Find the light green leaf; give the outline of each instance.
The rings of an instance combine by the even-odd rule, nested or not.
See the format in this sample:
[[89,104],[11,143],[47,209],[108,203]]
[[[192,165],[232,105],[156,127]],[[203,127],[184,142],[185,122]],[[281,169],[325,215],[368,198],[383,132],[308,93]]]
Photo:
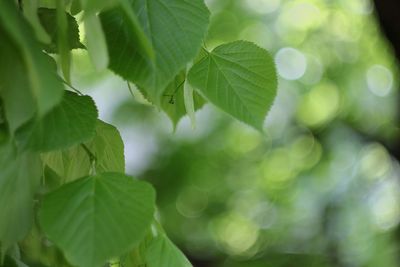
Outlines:
[[140,0],[136,1],[130,1],[142,28],[150,41],[155,53],[154,61],[141,51],[137,42],[135,35],[132,31],[121,9],[115,9],[100,14],[107,41],[110,58],[110,68],[125,79],[135,83],[138,87],[146,89],[150,101],[160,106],[162,95],[166,87],[174,78],[198,53],[207,30],[209,17],[209,12],[203,0]]
[[[98,120],[97,123],[95,136],[89,141],[85,143],[86,146],[96,159],[95,166],[97,172],[125,172],[124,147],[121,137],[118,131],[114,126]],[[77,145],[66,150],[56,151],[42,154],[43,163],[55,172],[61,179],[61,184],[75,180],[89,174],[92,167],[88,153],[85,150],[82,145]]]
[[[58,35],[57,18],[57,14],[56,9],[42,8],[38,8],[38,14],[41,24],[44,28],[47,33],[51,38],[51,42],[43,47],[48,53],[58,53],[59,50],[57,45]],[[79,31],[77,22],[74,17],[64,12],[67,19],[67,34],[68,48],[70,49],[85,48],[83,44],[80,42]]]
[[191,263],[188,260],[185,256],[169,239],[165,234],[159,233],[149,244],[146,250],[145,256],[146,260],[147,267],[192,267]]
[[194,95],[194,91],[187,81],[185,81],[183,91],[184,89],[184,101],[185,109],[190,119],[193,130],[196,126],[195,110]]
[[[166,113],[173,123],[175,129],[181,118],[185,116],[187,113],[185,105],[184,92],[184,86],[186,77],[184,72],[181,72],[166,88],[162,97],[161,104],[161,109]],[[198,110],[205,104],[205,100],[196,92],[194,91],[193,96],[194,110]]]
[[57,16],[56,22],[57,30],[57,46],[59,54],[59,58],[63,75],[66,81],[70,83],[71,54],[70,51],[71,49],[69,45],[68,32],[68,24],[66,12],[64,11],[65,5],[65,0],[56,0],[57,6],[56,12]]
[[82,11],[81,0],[72,0],[70,10],[71,15],[75,16],[76,15]]
[[35,39],[34,34],[29,25],[25,20],[12,1],[0,1],[0,56],[2,63],[0,66],[0,95],[3,100],[6,116],[12,132],[24,123],[33,117],[36,113],[41,117],[60,102],[64,89],[62,84],[57,78],[55,71],[53,71],[51,63],[42,52],[39,44]]
[[[72,181],[85,176],[89,175],[91,167],[90,159],[88,155],[83,148],[79,145],[78,145],[66,150],[60,150],[52,152],[44,153],[41,155],[43,164],[48,167],[57,174],[60,178],[59,185]],[[45,180],[47,184],[47,178],[48,178],[45,171]]]
[[87,146],[96,158],[95,166],[97,172],[120,172],[124,173],[125,171],[124,144],[119,132],[115,127],[102,121],[98,120],[96,128],[96,133],[95,137],[91,141],[87,143]]
[[85,14],[90,15],[96,14],[97,13],[103,10],[111,8],[117,5],[119,1],[120,0],[80,0],[82,8],[85,12]]
[[87,47],[90,58],[93,64],[98,71],[106,69],[109,63],[109,58],[106,41],[104,34],[99,17],[94,13],[90,13],[92,14],[87,14],[84,18],[84,24],[86,35]]
[[155,193],[153,188],[147,183],[135,180],[131,177],[116,173],[105,173],[95,176],[86,177],[65,185],[44,197],[39,213],[39,222],[48,238],[64,251],[66,259],[72,264],[83,267],[100,267],[109,260],[119,256],[133,249],[144,237],[152,221],[155,205]]
[[277,83],[276,72],[273,60],[267,51],[249,42],[241,41],[231,43],[222,45],[216,48],[205,57],[194,65],[189,72],[188,77],[189,82],[197,89],[212,103],[237,119],[261,130],[265,117],[275,98],[277,89]]
[[85,142],[94,136],[98,113],[94,101],[88,96],[80,96],[67,90],[61,103],[51,111],[40,121],[32,120],[17,131],[16,136],[22,147],[44,152],[54,150],[67,148],[73,145]]
[[0,145],[0,212],[1,216],[0,225],[0,241],[3,250],[9,247],[9,246],[25,237],[29,231],[33,221],[33,198],[39,185],[41,176],[41,163],[38,155],[30,153],[17,154],[17,150],[10,139],[4,140]]

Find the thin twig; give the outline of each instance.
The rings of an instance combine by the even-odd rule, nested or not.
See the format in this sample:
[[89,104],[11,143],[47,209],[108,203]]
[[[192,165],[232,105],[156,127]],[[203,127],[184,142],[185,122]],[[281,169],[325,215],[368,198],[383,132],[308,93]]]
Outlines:
[[60,78],[62,82],[73,90],[80,95],[85,95],[69,83],[60,77]]
[[96,157],[85,144],[82,143],[81,145],[82,147],[88,155],[91,162],[92,160],[93,162],[97,161],[97,158]]
[[133,91],[129,82],[130,81],[126,81],[127,83],[128,89],[130,92],[133,98],[135,98]]

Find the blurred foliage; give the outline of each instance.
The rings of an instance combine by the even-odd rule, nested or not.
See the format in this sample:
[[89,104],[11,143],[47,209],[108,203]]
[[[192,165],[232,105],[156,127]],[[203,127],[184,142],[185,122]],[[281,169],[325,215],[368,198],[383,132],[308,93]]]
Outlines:
[[[75,74],[79,77],[75,84],[92,92],[105,119],[119,126],[126,144],[126,158],[128,171],[151,182],[156,187],[160,219],[171,239],[183,249],[196,266],[225,267],[357,266],[374,267],[378,266],[393,267],[399,266],[400,218],[400,196],[399,163],[390,155],[389,148],[400,137],[397,126],[398,72],[394,56],[381,33],[375,17],[372,3],[366,0],[209,0],[208,5],[213,14],[209,35],[205,46],[210,49],[224,42],[241,39],[255,42],[272,52],[280,74],[280,84],[277,99],[265,124],[265,136],[206,106],[197,113],[197,128],[192,131],[188,118],[182,119],[174,134],[166,117],[152,108],[134,100],[125,83],[110,76],[84,72],[89,60],[79,51],[75,52]],[[104,84],[101,90],[92,91],[100,82]]]

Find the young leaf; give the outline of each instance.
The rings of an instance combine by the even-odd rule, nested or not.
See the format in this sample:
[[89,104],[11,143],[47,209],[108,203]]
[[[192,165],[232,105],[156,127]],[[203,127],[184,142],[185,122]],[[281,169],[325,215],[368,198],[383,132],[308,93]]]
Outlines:
[[[73,147],[66,150],[60,150],[41,154],[43,165],[48,167],[60,177],[59,185],[63,184],[67,182],[70,182],[82,177],[86,176],[90,174],[91,164],[90,159],[88,155],[84,149],[79,145]],[[47,176],[45,171],[45,178],[47,183]]]
[[187,81],[185,81],[184,88],[183,87],[184,93],[184,101],[185,109],[190,119],[193,130],[196,126],[195,110],[194,95],[194,91]]
[[188,260],[185,256],[169,239],[165,234],[161,233],[154,237],[148,246],[146,250],[145,256],[146,260],[146,266],[151,267],[192,267],[191,263]]
[[39,222],[49,239],[64,251],[66,258],[74,265],[85,267],[99,267],[111,259],[129,251],[142,240],[152,221],[155,203],[155,191],[149,184],[118,173],[104,173],[96,176],[86,177],[65,185],[44,197],[39,213]]
[[125,79],[131,81],[141,88],[145,89],[151,102],[159,105],[163,93],[166,87],[174,78],[196,55],[200,48],[208,26],[209,12],[203,0],[140,0],[131,2],[133,8],[144,32],[150,40],[155,53],[155,59],[153,60],[141,51],[135,35],[127,21],[126,16],[120,9],[114,9],[101,14],[101,20],[105,32],[110,58],[110,68]]
[[268,52],[252,43],[243,41],[238,41],[231,43],[222,45],[216,48],[205,57],[194,65],[189,72],[188,77],[189,82],[205,96],[209,101],[237,119],[261,130],[266,115],[273,102],[276,95],[277,85],[276,70],[272,59]]
[[115,127],[100,120],[98,120],[96,128],[96,133],[94,137],[91,141],[87,142],[87,146],[96,158],[95,166],[97,172],[120,172],[124,173],[125,171],[124,144],[119,132]]
[[88,96],[80,96],[72,92],[66,91],[63,99],[60,104],[47,114],[43,119],[38,121],[33,120],[19,129],[16,134],[17,139],[23,148],[29,148],[36,151],[40,151],[44,152],[54,150],[67,148],[73,145],[87,141],[94,136],[98,113],[94,101]]
[[[57,44],[58,37],[57,18],[57,13],[56,9],[42,8],[38,8],[38,14],[41,24],[51,39],[50,43],[45,45],[44,48],[48,53],[58,53],[59,51]],[[64,13],[67,19],[67,37],[68,45],[69,49],[85,48],[83,44],[80,42],[79,31],[77,22],[74,17],[69,14],[65,12]]]
[[85,14],[90,15],[96,14],[97,13],[103,10],[111,8],[117,5],[119,1],[120,0],[80,0],[82,8],[85,12]]
[[0,212],[1,216],[0,225],[0,242],[3,249],[7,249],[10,245],[22,239],[29,232],[33,219],[33,198],[39,185],[41,174],[41,163],[38,155],[30,153],[17,154],[17,151],[10,139],[7,139],[0,144]]
[[102,70],[106,69],[109,63],[109,58],[106,41],[99,17],[94,13],[85,15],[84,20],[84,24],[86,35],[87,43],[87,47],[90,58],[97,70]]
[[[184,72],[181,72],[167,87],[164,92],[161,102],[161,108],[168,116],[171,120],[175,129],[181,118],[187,114],[185,105],[184,92],[184,88],[186,76]],[[193,92],[193,101],[194,105],[193,107],[194,111],[200,109],[205,103],[205,101],[197,92]]]
[[39,44],[35,39],[33,32],[12,1],[0,1],[0,57],[2,61],[0,65],[0,94],[3,100],[6,116],[12,132],[24,123],[33,117],[36,112],[41,117],[60,102],[64,89],[62,83],[58,80],[50,62],[42,52]]
[[[117,129],[113,126],[102,121],[98,120],[97,123],[95,136],[85,144],[95,158],[95,167],[97,172],[125,172],[124,148],[122,139]],[[69,182],[77,179],[81,177],[89,175],[92,166],[88,152],[84,149],[82,145],[77,145],[66,150],[56,151],[42,154],[43,163],[55,172],[61,179],[61,183]]]

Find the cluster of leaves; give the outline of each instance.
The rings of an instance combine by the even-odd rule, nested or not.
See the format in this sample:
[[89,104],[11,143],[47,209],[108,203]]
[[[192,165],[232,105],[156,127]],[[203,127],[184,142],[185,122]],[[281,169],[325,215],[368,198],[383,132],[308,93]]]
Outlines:
[[[0,114],[0,229],[1,261],[8,266],[26,266],[23,260],[38,261],[47,266],[73,266],[92,267],[108,265],[141,266],[190,266],[189,262],[168,238],[154,217],[155,209],[155,192],[151,185],[125,175],[124,146],[117,128],[98,119],[96,104],[89,96],[67,90],[64,86],[70,84],[71,49],[87,49],[96,69],[108,68],[135,85],[149,101],[167,113],[175,124],[187,113],[193,119],[195,110],[208,101],[240,120],[260,130],[267,112],[276,94],[276,76],[272,59],[266,51],[251,43],[242,41],[222,45],[209,52],[202,45],[207,32],[210,13],[202,0],[78,0],[20,1],[6,0],[0,2]],[[56,250],[64,256],[56,261],[44,252],[37,255],[31,251],[32,243],[42,245],[43,250]],[[81,44],[78,23],[75,17],[78,13],[85,28],[86,46]]]

